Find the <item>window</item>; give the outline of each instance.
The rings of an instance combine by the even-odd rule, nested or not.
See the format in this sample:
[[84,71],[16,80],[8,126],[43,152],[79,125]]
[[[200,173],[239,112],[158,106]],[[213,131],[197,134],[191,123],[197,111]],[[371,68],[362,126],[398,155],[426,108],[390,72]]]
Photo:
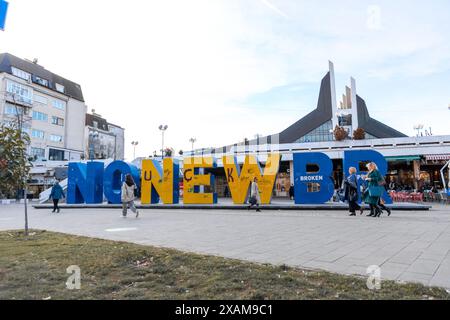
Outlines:
[[49,83],[48,80],[45,79],[37,76],[33,76],[33,79],[32,77],[33,82],[39,84],[43,86],[49,87]]
[[11,81],[7,80],[7,92],[13,95],[14,100],[20,102],[24,102],[30,104],[32,104],[33,98],[33,93],[32,89],[18,83]]
[[58,99],[54,99],[53,102],[53,106],[58,109],[63,110],[65,109],[66,105],[67,104],[63,101]]
[[65,91],[65,87],[63,85],[56,83],[55,86],[56,86],[56,90],[59,92],[64,93]]
[[48,117],[47,114],[41,112],[35,111],[33,111],[33,115],[32,116],[33,120],[43,121],[47,122],[48,121]]
[[60,161],[64,160],[64,151],[62,150],[58,150],[49,148],[49,160]]
[[38,158],[45,158],[45,149],[41,148],[39,148],[31,147],[31,156]]
[[63,141],[63,137],[59,135],[57,135],[51,134],[50,137],[50,141],[55,142],[61,142]]
[[8,115],[15,115],[22,114],[23,112],[23,108],[21,107],[9,104],[5,104],[5,108],[4,113]]
[[22,132],[27,134],[30,135],[31,133],[31,126],[28,124],[24,123],[22,126]]
[[93,126],[94,128],[98,128],[98,122],[97,121],[93,121]]
[[62,126],[64,126],[64,119],[54,116],[52,116],[52,124]]
[[31,74],[20,69],[13,67],[11,67],[12,71],[12,74],[17,77],[18,77],[27,81],[30,81],[31,79]]
[[42,104],[47,105],[48,103],[48,99],[45,97],[35,94],[34,97],[34,101]]
[[31,135],[34,138],[40,139],[44,139],[44,131],[33,129],[32,128]]
[[318,142],[333,141],[332,122],[331,120],[326,122],[317,128],[313,130],[307,134],[296,141],[296,143],[314,142]]

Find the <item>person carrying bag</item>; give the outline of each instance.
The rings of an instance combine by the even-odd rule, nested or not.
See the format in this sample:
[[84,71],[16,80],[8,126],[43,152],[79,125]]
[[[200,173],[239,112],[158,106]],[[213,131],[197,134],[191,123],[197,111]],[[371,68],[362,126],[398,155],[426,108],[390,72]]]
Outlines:
[[373,161],[366,166],[369,170],[368,174],[363,177],[367,182],[368,185],[363,197],[365,203],[369,204],[370,210],[370,214],[367,216],[374,217],[380,217],[382,212],[378,205],[379,201],[385,190],[383,183],[384,179],[378,170],[376,165]]

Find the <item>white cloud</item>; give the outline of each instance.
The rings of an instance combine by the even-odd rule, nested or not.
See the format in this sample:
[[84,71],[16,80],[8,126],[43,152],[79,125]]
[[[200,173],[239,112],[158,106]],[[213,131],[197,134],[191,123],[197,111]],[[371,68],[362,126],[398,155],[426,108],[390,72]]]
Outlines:
[[[229,0],[155,0],[151,1],[85,0],[19,0],[11,1],[6,33],[0,33],[0,51],[7,51],[22,57],[37,57],[46,68],[81,84],[88,106],[95,109],[109,120],[126,128],[127,156],[132,155],[131,140],[140,140],[137,155],[148,155],[160,147],[159,123],[170,125],[166,135],[167,145],[177,149],[190,149],[189,137],[194,136],[198,139],[196,146],[205,147],[229,144],[258,133],[273,133],[296,121],[299,114],[294,111],[279,111],[276,103],[261,111],[232,101],[242,101],[247,97],[288,84],[317,83],[314,94],[318,93],[320,79],[326,71],[328,58],[334,60],[339,75],[354,76],[364,83],[369,78],[391,81],[397,76],[421,77],[450,68],[448,53],[449,34],[444,33],[445,14],[439,10],[431,19],[431,9],[415,8],[406,1],[395,2],[378,1],[381,9],[382,28],[378,30],[367,30],[367,8],[372,3],[361,1],[337,1],[324,0],[320,2],[279,0],[275,2],[260,0],[249,1]],[[289,19],[280,19],[277,15],[285,16],[289,12]],[[402,10],[401,5],[410,5],[409,10]],[[311,110],[317,101],[311,100]],[[415,99],[413,94],[405,99]]]

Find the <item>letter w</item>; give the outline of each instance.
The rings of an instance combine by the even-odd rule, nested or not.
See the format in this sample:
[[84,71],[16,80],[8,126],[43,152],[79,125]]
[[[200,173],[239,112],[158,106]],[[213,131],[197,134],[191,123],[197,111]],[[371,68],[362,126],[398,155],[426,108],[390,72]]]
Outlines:
[[235,156],[224,156],[222,160],[233,201],[236,204],[243,204],[246,202],[248,195],[249,187],[254,178],[256,177],[262,205],[263,204],[269,204],[271,200],[273,188],[275,183],[276,176],[278,172],[281,157],[280,154],[268,154],[266,165],[263,172],[256,157],[252,155],[247,155],[241,171]]

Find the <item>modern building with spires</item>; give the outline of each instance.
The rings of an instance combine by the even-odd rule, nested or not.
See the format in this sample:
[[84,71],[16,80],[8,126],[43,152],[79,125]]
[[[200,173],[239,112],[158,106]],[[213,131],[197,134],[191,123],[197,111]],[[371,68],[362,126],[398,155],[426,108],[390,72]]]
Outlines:
[[[419,189],[426,185],[442,189],[440,170],[450,158],[450,135],[409,137],[395,129],[371,117],[365,100],[357,94],[356,80],[351,78],[342,95],[337,101],[334,67],[333,63],[329,61],[329,70],[323,78],[321,82],[317,105],[311,112],[282,131],[271,135],[243,141],[223,147],[210,149],[198,149],[191,152],[186,152],[183,156],[198,155],[214,155],[218,162],[218,168],[213,170],[216,176],[216,190],[220,196],[225,185],[225,177],[221,161],[222,155],[235,155],[241,164],[246,154],[257,154],[263,164],[268,152],[279,152],[282,156],[281,170],[278,176],[274,192],[276,196],[286,196],[293,177],[293,153],[304,152],[324,152],[333,160],[335,188],[339,187],[343,179],[342,165],[343,153],[347,150],[375,150],[384,155],[388,162],[387,180],[395,182],[399,186],[415,189]],[[334,133],[335,127],[346,131],[348,137],[338,142]],[[353,139],[353,134],[358,129],[364,132],[364,138]],[[448,172],[446,172],[448,182]]]

